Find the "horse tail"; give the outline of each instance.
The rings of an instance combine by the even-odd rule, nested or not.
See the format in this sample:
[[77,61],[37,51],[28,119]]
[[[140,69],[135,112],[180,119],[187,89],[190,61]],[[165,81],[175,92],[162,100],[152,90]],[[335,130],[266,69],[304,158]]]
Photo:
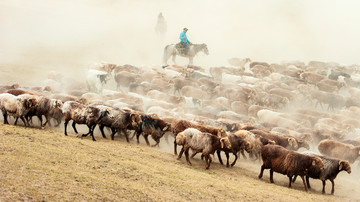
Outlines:
[[164,68],[168,66],[167,63],[168,56],[167,53],[168,50],[167,50],[170,45],[166,45],[164,49],[163,58],[163,66],[162,67]]

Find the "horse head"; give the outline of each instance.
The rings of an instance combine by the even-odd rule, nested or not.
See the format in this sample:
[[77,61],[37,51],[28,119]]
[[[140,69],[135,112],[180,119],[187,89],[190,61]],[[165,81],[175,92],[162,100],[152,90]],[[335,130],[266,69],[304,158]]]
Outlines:
[[202,51],[207,55],[209,55],[209,52],[206,44],[201,44],[202,48]]

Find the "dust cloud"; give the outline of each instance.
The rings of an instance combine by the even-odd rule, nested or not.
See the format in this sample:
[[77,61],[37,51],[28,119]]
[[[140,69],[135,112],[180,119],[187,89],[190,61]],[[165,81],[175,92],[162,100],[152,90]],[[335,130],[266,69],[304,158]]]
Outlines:
[[[360,2],[356,1],[298,1],[273,0],[265,1],[204,1],[177,0],[171,1],[161,0],[147,1],[141,0],[105,1],[95,0],[53,1],[35,0],[30,2],[23,0],[18,1],[6,0],[0,0],[0,62],[54,66],[85,66],[95,62],[105,61],[118,64],[149,65],[161,65],[162,53],[165,45],[179,42],[178,38],[183,27],[188,27],[188,39],[194,43],[207,43],[210,52],[209,56],[201,55],[195,58],[195,64],[205,66],[228,65],[227,60],[231,57],[249,57],[254,61],[278,62],[293,60],[298,60],[306,62],[310,60],[331,61],[342,63],[351,64],[359,62],[356,53],[360,51],[360,42],[358,38],[360,31],[359,25],[360,17],[357,12]],[[161,11],[167,23],[167,32],[164,40],[158,39],[154,31],[157,16]],[[179,64],[187,64],[186,59],[178,58]]]

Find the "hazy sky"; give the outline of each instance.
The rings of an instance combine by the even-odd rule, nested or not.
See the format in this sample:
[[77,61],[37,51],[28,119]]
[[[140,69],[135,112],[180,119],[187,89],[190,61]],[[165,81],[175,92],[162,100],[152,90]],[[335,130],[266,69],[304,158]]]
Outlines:
[[[119,64],[150,65],[160,65],[165,44],[177,43],[179,35],[183,27],[189,28],[188,39],[194,43],[207,43],[210,53],[209,57],[201,54],[194,60],[195,64],[207,66],[228,65],[227,59],[233,57],[250,57],[253,61],[280,62],[286,60],[298,60],[306,62],[310,60],[331,61],[346,64],[360,63],[358,55],[360,51],[360,1],[320,0],[261,0],[244,1],[236,0],[230,1],[190,0],[63,0],[0,0],[0,63],[35,63],[47,65],[83,65],[94,62],[106,61]],[[158,12],[162,12],[168,25],[168,31],[164,41],[159,40],[154,31]],[[179,64],[186,64],[186,60],[179,58]]]

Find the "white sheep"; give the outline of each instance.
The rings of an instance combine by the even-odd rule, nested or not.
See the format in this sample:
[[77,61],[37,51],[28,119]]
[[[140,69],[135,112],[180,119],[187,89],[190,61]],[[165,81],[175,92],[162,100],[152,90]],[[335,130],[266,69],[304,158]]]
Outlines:
[[89,69],[87,73],[86,83],[89,91],[99,92],[101,93],[103,89],[104,84],[109,80],[107,72],[93,69]]
[[25,119],[24,117],[27,113],[32,107],[36,106],[36,99],[31,95],[25,94],[17,96],[7,93],[2,93],[4,94],[0,94],[0,108],[3,114],[4,120],[4,124],[9,124],[7,118],[8,115],[13,116],[15,119],[16,117],[15,126],[19,117],[23,122],[25,126],[28,126],[29,124]]

